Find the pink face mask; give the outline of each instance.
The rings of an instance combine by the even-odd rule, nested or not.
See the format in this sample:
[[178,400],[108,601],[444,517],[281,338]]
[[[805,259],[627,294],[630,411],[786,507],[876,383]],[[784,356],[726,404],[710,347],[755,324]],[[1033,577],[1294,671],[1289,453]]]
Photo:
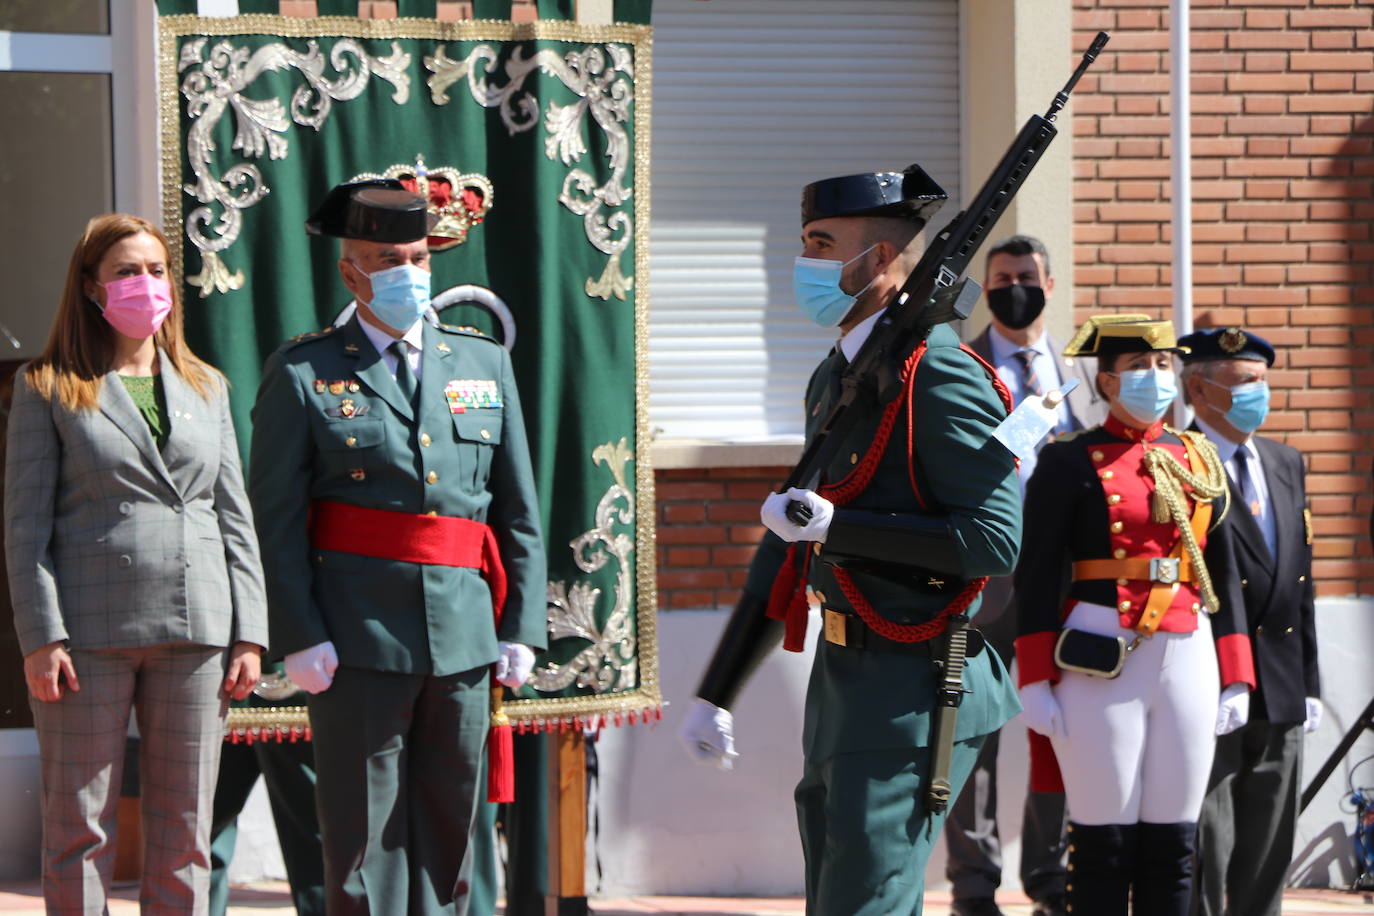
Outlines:
[[127,337],[139,339],[150,337],[159,329],[172,307],[171,285],[163,278],[145,273],[123,278],[103,284],[107,294],[103,314],[110,325]]

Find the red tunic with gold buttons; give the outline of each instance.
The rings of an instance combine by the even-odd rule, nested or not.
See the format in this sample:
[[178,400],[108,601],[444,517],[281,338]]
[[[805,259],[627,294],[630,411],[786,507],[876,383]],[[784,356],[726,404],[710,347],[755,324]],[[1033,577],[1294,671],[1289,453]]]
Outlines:
[[[1074,579],[1072,563],[1083,560],[1169,557],[1181,538],[1175,524],[1152,521],[1153,480],[1143,460],[1147,448],[1165,448],[1187,468],[1189,462],[1181,439],[1158,423],[1145,430],[1130,428],[1111,416],[1102,426],[1045,446],[1026,491],[1022,549],[1015,576],[1019,636],[1015,644],[1021,685],[1060,678],[1053,651],[1063,621],[1076,603],[1085,602],[1117,608],[1121,627],[1135,628],[1154,583],[1147,578]],[[1201,547],[1220,606],[1211,617],[1222,685],[1241,682],[1254,686],[1255,678],[1243,602],[1234,568],[1230,519],[1217,520],[1222,508],[1220,499]],[[1196,631],[1203,601],[1195,582],[1178,582],[1158,629],[1178,633]],[[1196,507],[1189,498],[1189,514]]]

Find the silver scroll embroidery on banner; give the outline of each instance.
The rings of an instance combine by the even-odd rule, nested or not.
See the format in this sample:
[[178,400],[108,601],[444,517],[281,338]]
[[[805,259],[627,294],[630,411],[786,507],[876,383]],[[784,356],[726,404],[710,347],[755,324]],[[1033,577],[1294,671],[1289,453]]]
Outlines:
[[[247,159],[283,159],[289,154],[286,133],[292,123],[318,131],[330,115],[335,101],[348,101],[361,95],[374,75],[393,85],[392,101],[403,106],[410,97],[409,56],[393,40],[388,57],[369,56],[358,42],[347,38],[334,42],[327,62],[339,76],[332,81],[325,76],[326,61],[316,41],[309,40],[304,54],[278,42],[251,51],[225,40],[214,45],[206,56],[207,37],[198,37],[182,45],[177,72],[187,72],[180,87],[192,122],[184,142],[195,181],[183,189],[202,204],[186,218],[186,237],[202,254],[202,272],[185,278],[188,284],[199,288],[201,298],[241,288],[245,280],[242,270],[232,272],[220,255],[237,241],[243,227],[243,211],[260,202],[270,191],[256,165],[244,161],[216,175],[212,163],[215,129],[226,111],[233,111],[235,132],[231,147]],[[294,91],[288,108],[277,98],[254,99],[244,94],[258,77],[266,72],[297,69],[306,82]]]
[[595,527],[569,542],[575,563],[585,573],[601,570],[611,559],[617,563],[613,605],[603,628],[598,626],[595,613],[602,591],[586,581],[576,581],[569,587],[564,581],[548,582],[549,634],[552,640],[574,637],[592,643],[563,665],[551,664],[534,671],[528,683],[542,692],[559,691],[576,682],[577,686],[597,693],[634,688],[637,683],[637,640],[631,629],[634,537],[615,527],[634,525],[636,499],[626,483],[626,464],[634,458],[623,437],[616,443],[606,443],[592,450],[593,462],[605,463],[616,481],[600,499],[595,512]]

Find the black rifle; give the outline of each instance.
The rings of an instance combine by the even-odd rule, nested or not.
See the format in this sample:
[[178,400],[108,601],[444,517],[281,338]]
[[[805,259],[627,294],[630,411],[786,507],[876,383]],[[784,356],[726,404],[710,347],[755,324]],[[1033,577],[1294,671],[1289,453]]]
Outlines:
[[[1079,65],[1044,116],[1031,116],[968,208],[957,215],[935,237],[842,376],[840,396],[806,448],[781,490],[793,487],[812,489],[861,413],[851,410],[865,387],[875,392],[879,402],[885,404],[900,393],[900,370],[907,357],[935,325],[968,316],[981,293],[981,285],[971,279],[960,279],[975,253],[1057,133],[1053,120],[1067,103],[1072,90],[1110,38],[1107,32],[1098,32]],[[810,520],[810,511],[802,503],[791,501],[786,511],[789,519],[801,527]]]

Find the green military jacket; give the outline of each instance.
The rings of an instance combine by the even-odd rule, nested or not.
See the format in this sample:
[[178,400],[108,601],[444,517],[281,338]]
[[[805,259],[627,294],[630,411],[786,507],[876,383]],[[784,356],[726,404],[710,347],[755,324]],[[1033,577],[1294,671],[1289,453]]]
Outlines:
[[[964,578],[1009,574],[1015,566],[1021,537],[1021,496],[1013,455],[989,436],[1007,414],[982,367],[963,350],[949,325],[939,325],[928,334],[928,349],[918,367],[911,403],[916,445],[915,478],[932,514],[943,516],[952,528],[962,558]],[[935,676],[931,661],[924,656],[838,647],[819,639],[807,695],[803,750],[808,761],[822,761],[837,753],[927,745],[935,699]],[[984,651],[969,661],[964,673],[965,696],[959,710],[955,741],[992,733],[1021,709],[1014,687],[996,651]],[[931,620],[959,591],[963,581],[948,582],[940,593],[853,571],[853,579],[878,614],[905,625]],[[868,488],[846,506],[887,512],[922,513],[908,477],[905,421],[899,421]],[[874,437],[882,412],[877,402],[858,407],[866,412],[823,475],[823,483],[834,483],[848,474]],[[806,396],[808,437],[828,413],[838,392],[837,355],[831,355],[814,372]],[[745,590],[765,602],[788,545],[771,533],[766,536],[752,564]],[[810,569],[810,585],[828,608],[852,610],[822,553]],[[966,613],[976,614],[979,600]]]
[[[443,676],[495,662],[498,639],[541,648],[546,644],[546,564],[523,419],[508,353],[492,339],[446,326],[425,325],[416,414],[355,317],[345,325],[288,342],[267,360],[254,411],[248,487],[264,558],[273,651],[283,655],[332,640],[342,665],[385,671]],[[313,500],[326,500],[403,513],[460,517],[489,524],[496,533],[509,587],[500,630],[495,629],[489,587],[476,569],[412,563],[312,548],[308,525]],[[480,398],[462,392],[488,392]]]

